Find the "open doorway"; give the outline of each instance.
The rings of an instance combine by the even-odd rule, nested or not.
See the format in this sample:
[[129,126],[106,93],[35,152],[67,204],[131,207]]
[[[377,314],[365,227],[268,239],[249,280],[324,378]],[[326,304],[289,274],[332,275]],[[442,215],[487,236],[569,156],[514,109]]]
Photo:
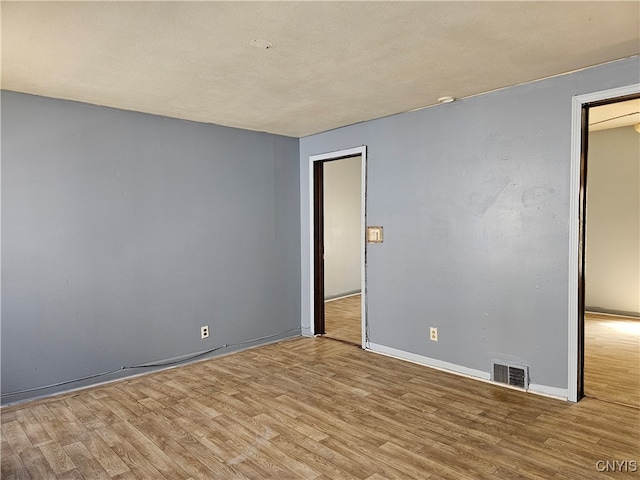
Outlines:
[[585,106],[588,122],[588,135],[586,147],[586,178],[584,276],[584,396],[640,408],[640,145],[640,97],[623,101],[614,98],[608,103]]
[[[640,83],[608,90],[574,96],[572,102],[572,131],[571,154],[570,195],[570,217],[569,230],[570,238],[569,263],[568,318],[568,379],[567,400],[577,402],[585,396],[585,342],[586,282],[587,222],[587,194],[589,146],[589,125],[599,123],[603,118],[597,119],[598,112],[595,108],[620,103],[640,98]],[[622,382],[632,381],[633,372],[627,371],[621,377],[609,378],[607,385],[618,385]],[[612,376],[612,371],[607,366],[618,365],[616,361],[604,360],[597,363],[605,375]],[[634,129],[635,124],[626,111],[623,115],[614,115],[625,119]],[[597,117],[590,122],[590,114]],[[637,172],[634,178],[638,181]]]
[[361,156],[357,156],[322,162],[323,171],[324,263],[324,284],[325,336],[331,338],[359,345],[362,337],[361,324],[361,293],[362,275],[360,262],[362,245],[360,228],[361,210]]
[[366,157],[366,147],[356,148],[310,157],[311,167],[313,242],[312,275],[312,303],[313,335],[322,335],[366,347],[365,233]]

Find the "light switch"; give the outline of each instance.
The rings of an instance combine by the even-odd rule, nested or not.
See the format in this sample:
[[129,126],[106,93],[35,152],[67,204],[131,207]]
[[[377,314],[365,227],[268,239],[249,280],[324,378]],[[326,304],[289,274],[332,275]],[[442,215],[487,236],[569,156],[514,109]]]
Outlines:
[[367,229],[367,239],[368,243],[383,243],[383,226],[368,226]]

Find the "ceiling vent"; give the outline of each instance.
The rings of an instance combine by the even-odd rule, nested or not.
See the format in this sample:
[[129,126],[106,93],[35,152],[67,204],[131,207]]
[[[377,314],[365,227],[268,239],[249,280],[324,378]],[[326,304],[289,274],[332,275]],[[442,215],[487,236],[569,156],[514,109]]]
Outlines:
[[525,366],[497,360],[492,360],[492,381],[527,390],[529,385],[529,381],[528,366]]

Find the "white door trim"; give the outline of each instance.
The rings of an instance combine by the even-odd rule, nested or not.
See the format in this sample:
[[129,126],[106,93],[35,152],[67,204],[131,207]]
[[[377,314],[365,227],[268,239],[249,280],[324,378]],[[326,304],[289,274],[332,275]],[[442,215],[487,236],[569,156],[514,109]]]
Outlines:
[[309,219],[310,245],[308,263],[309,261],[310,309],[309,314],[311,335],[315,335],[314,314],[314,234],[314,172],[313,164],[317,161],[323,161],[348,157],[361,156],[361,232],[360,236],[361,240],[361,299],[362,309],[361,314],[362,348],[367,348],[366,324],[366,268],[365,264],[366,254],[366,176],[366,146],[361,146],[348,149],[309,156],[309,206],[310,210]]
[[592,102],[616,98],[628,95],[640,93],[640,83],[628,86],[574,96],[572,100],[571,155],[570,186],[569,276],[568,317],[568,400],[574,402],[578,401],[578,343],[579,317],[578,298],[578,276],[580,260],[579,256],[580,208],[580,162],[582,143],[581,119],[583,105]]

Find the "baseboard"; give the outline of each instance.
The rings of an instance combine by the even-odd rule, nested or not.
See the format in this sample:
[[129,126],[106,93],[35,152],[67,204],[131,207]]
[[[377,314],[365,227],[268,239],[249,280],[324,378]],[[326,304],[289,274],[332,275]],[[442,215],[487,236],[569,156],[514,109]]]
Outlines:
[[568,390],[566,389],[544,385],[530,383],[529,387],[529,391],[536,394],[563,400],[568,401]]
[[382,354],[408,361],[433,368],[457,374],[471,378],[486,380],[490,380],[490,373],[457,365],[447,362],[416,354],[389,347],[377,344],[370,343],[369,348],[372,352]]
[[[510,388],[514,388],[496,382],[492,382],[490,372],[483,371],[462,366],[448,362],[397,349],[374,343],[370,343],[368,350],[372,352],[411,362],[468,378],[485,382],[499,387]],[[527,392],[566,401],[568,400],[568,390],[556,387],[536,384],[530,384]]]
[[356,289],[358,290],[354,290],[334,295],[324,297],[324,302],[328,302],[345,298],[361,294],[361,289]]
[[601,315],[619,316],[624,317],[628,317],[633,319],[640,320],[640,313],[636,312],[625,311],[615,310],[597,307],[585,306],[585,313],[591,313]]
[[[190,360],[187,359],[195,354],[187,354],[155,362],[159,364],[174,361],[179,362],[174,365],[154,367],[138,373],[125,373],[124,369],[114,373],[118,376],[109,379],[96,381],[92,380],[78,380],[75,387],[71,382],[69,387],[51,391],[46,393],[31,395],[27,392],[23,395],[17,395],[16,400],[6,401],[0,397],[2,401],[0,405],[0,410],[20,404],[30,402],[38,401],[61,396],[80,391],[98,388],[110,384],[129,380],[163,371],[187,366],[193,364],[202,362],[229,355],[243,351],[293,339],[301,336],[297,333],[293,333],[285,332],[272,339],[267,339],[263,338],[229,345],[204,356]],[[180,362],[181,358],[185,358],[185,362]],[[46,392],[47,388],[41,391]]]

